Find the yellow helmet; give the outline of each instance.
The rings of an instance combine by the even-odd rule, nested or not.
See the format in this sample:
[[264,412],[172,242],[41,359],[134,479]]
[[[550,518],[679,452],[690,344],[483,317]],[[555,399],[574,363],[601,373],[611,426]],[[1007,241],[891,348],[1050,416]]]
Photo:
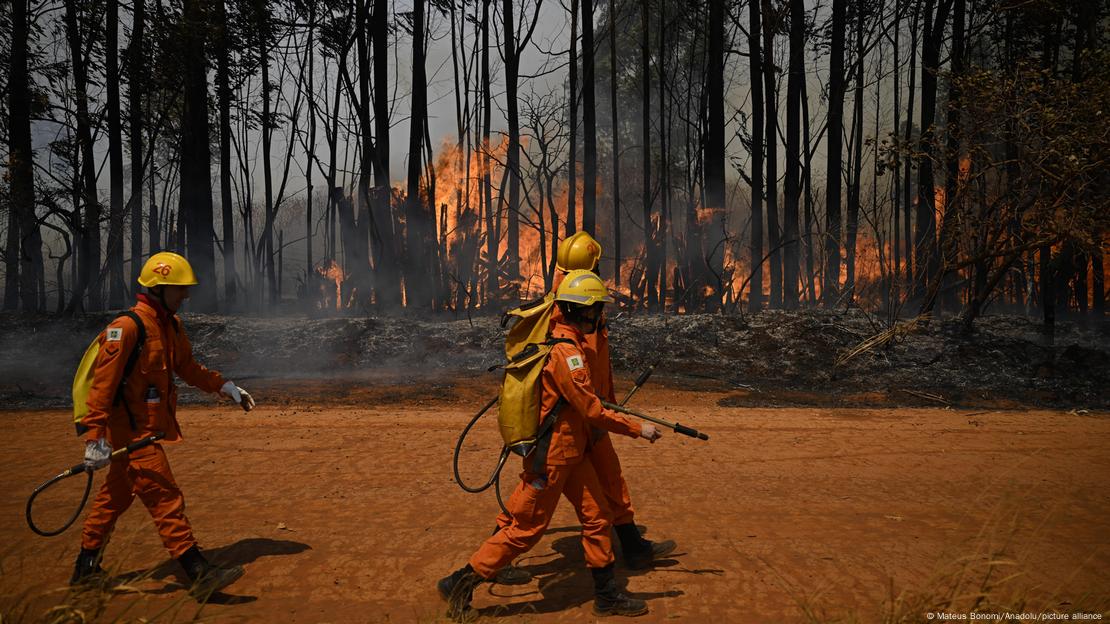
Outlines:
[[198,283],[194,272],[188,261],[182,256],[176,253],[163,251],[153,254],[145,263],[138,278],[138,283],[142,286],[147,288],[164,285],[187,286],[194,285]]
[[597,303],[610,303],[614,301],[601,278],[591,271],[584,269],[570,271],[560,284],[557,290],[555,300],[582,306],[591,306]]
[[601,245],[588,233],[584,231],[578,231],[561,242],[557,251],[556,266],[560,271],[568,272],[580,269],[592,270],[597,266],[602,254]]

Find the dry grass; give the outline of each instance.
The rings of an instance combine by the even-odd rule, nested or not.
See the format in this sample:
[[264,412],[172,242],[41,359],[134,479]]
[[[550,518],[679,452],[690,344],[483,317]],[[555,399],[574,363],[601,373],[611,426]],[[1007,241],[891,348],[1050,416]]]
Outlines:
[[835,361],[834,366],[839,367],[858,356],[867,352],[884,347],[889,344],[903,339],[928,321],[930,317],[927,313],[905,321],[896,322],[886,329],[866,339],[839,355]]
[[[138,572],[128,572],[134,563],[129,555],[132,550],[128,540],[116,534],[110,547],[114,555],[111,561],[103,564],[107,574],[102,578],[73,587],[66,585],[45,589],[30,589],[17,596],[5,596],[0,604],[0,624],[119,624],[142,623],[202,622],[212,618],[204,615],[204,604],[198,605],[187,592],[180,591],[173,597],[159,596],[174,590],[170,585],[152,591],[150,587],[156,568],[144,569]],[[0,573],[5,574],[4,585],[16,585],[18,580],[8,576],[4,560],[0,559]],[[59,574],[69,574],[69,568],[59,568]],[[3,559],[11,559],[13,554],[9,552]]]
[[974,539],[941,555],[934,570],[925,581],[916,586],[898,589],[892,578],[887,588],[887,597],[877,609],[840,612],[826,604],[824,595],[832,586],[801,591],[778,571],[774,571],[802,613],[804,621],[811,624],[857,624],[878,622],[882,624],[903,624],[946,621],[937,614],[953,614],[964,617],[961,621],[988,620],[985,614],[1000,614],[1002,621],[1020,621],[1004,619],[1006,614],[1037,614],[1035,621],[1045,621],[1043,614],[1100,614],[1103,620],[1110,618],[1110,590],[1096,594],[1072,589],[1087,562],[1078,562],[1070,575],[1052,580],[1052,587],[1043,582],[1038,583],[1030,573],[1035,567],[1028,557],[1025,545],[1038,534],[1042,526],[1024,527],[1022,514],[1013,503],[1005,505],[1008,511],[1001,511],[1001,503]]

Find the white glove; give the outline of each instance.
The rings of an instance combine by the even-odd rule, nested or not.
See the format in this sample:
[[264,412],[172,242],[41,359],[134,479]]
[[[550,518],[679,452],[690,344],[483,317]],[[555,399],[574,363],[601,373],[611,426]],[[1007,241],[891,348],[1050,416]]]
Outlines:
[[641,426],[641,437],[648,440],[649,442],[653,443],[662,437],[662,432],[653,424],[645,422]]
[[113,451],[112,446],[104,437],[97,440],[87,442],[85,451],[84,462],[85,466],[92,470],[98,469],[110,463],[110,458]]
[[232,381],[227,381],[220,389],[221,395],[229,398],[239,404],[244,411],[249,411],[255,407],[255,402],[249,393],[237,386]]

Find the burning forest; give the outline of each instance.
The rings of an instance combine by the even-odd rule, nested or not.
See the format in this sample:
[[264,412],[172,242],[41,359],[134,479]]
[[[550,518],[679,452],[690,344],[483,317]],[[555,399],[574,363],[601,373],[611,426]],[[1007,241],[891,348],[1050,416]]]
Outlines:
[[[355,314],[499,312],[550,290],[558,242],[579,229],[594,234],[605,249],[599,270],[624,309],[676,313],[856,306],[890,319],[942,312],[972,321],[986,311],[1040,315],[1048,329],[1059,315],[1103,318],[1106,286],[1106,85],[1097,5],[998,6],[963,1],[808,5],[804,3],[605,4],[481,3],[229,4],[209,13],[188,2],[180,7],[73,4],[46,14],[13,11],[6,46],[11,49],[6,121],[4,309],[71,313],[123,307],[143,259],[164,248],[192,257],[202,279],[189,305],[197,311],[315,310]],[[1032,24],[1056,24],[1057,36],[1038,39]],[[727,51],[744,48],[747,64]]]
[[1110,8],[1104,0],[567,0],[45,0],[0,2],[0,404],[0,622],[245,621],[583,621],[614,615],[661,622],[1092,620],[1109,618],[1110,322],[1105,317],[1110,239]]

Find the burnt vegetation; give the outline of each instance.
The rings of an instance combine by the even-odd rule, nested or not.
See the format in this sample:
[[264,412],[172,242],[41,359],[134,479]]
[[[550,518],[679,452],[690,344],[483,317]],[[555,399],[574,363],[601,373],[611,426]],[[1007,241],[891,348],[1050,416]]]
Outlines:
[[739,313],[819,307],[833,312],[857,309],[876,322],[871,335],[944,317],[965,334],[986,311],[1036,317],[1051,337],[1058,321],[1100,324],[1105,312],[1110,69],[1103,40],[1108,7],[1101,1],[888,0],[884,1],[714,0],[695,2],[433,0],[429,1],[17,0],[0,8],[2,175],[0,206],[5,311],[78,313],[123,308],[143,259],[156,250],[186,253],[200,277],[190,309],[221,314],[305,310],[316,316],[436,313],[467,319],[502,310],[550,288],[558,240],[579,228],[592,232],[606,248],[600,269],[625,311]]

